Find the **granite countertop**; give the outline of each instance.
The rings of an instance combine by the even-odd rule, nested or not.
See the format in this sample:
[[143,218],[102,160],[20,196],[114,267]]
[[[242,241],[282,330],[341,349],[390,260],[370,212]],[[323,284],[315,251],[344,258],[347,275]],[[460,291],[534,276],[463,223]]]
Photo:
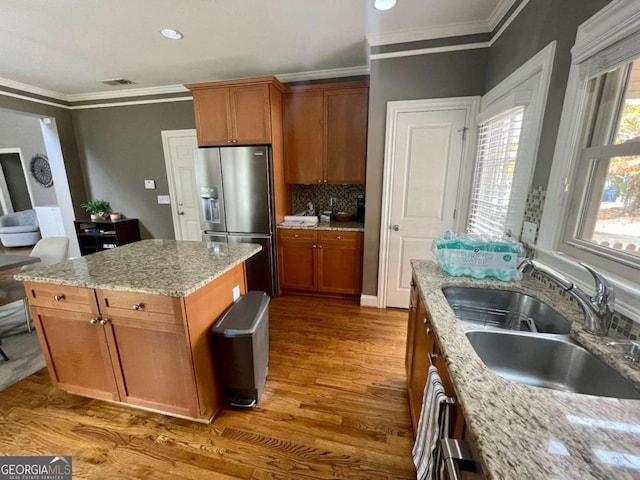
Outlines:
[[330,221],[329,223],[321,222],[314,226],[288,226],[278,225],[277,228],[282,229],[295,229],[314,230],[337,231],[353,231],[364,232],[364,223],[360,222],[344,222]]
[[606,343],[617,339],[589,335],[582,328],[580,307],[542,283],[530,277],[517,282],[503,282],[492,279],[474,279],[467,277],[450,277],[431,261],[412,260],[411,264],[416,275],[421,297],[431,314],[433,327],[443,351],[458,400],[464,409],[467,426],[482,462],[486,477],[492,479],[640,479],[640,400],[617,399],[578,394],[513,383],[499,376],[487,368],[477,355],[464,335],[464,331],[440,289],[447,286],[461,286],[497,288],[529,294],[549,304],[572,321],[572,336],[586,348],[619,371],[636,385],[640,387],[640,366],[624,360],[621,348],[607,347]]
[[139,292],[178,297],[185,297],[230,270],[261,250],[261,245],[236,243],[218,244],[217,249],[209,248],[206,242],[191,241],[155,240],[140,241],[49,266],[18,273],[14,278],[17,280],[111,290]]

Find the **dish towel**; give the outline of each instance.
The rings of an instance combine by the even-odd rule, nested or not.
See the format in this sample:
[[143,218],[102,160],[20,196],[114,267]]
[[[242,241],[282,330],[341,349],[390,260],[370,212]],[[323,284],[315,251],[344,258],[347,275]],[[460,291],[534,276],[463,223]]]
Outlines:
[[424,391],[422,408],[415,443],[412,452],[418,480],[438,480],[442,478],[443,463],[441,459],[441,454],[438,441],[447,430],[449,423],[449,409],[447,405],[447,399],[441,379],[435,366],[429,366],[428,376]]

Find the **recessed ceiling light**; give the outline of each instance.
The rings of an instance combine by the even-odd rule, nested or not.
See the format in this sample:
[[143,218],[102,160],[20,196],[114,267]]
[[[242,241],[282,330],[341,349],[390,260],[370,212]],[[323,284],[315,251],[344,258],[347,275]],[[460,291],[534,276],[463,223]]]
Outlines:
[[382,11],[388,10],[395,6],[396,2],[396,0],[375,0],[374,3],[374,7],[379,10]]
[[160,31],[161,34],[165,37],[169,39],[176,40],[182,39],[183,38],[183,34],[179,31],[174,29],[169,28],[165,28]]

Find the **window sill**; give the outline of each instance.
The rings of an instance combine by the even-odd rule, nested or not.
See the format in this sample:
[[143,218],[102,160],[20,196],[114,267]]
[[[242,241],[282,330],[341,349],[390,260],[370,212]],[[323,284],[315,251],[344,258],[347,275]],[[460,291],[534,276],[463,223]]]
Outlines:
[[[578,260],[561,252],[539,249],[534,247],[536,261],[554,270],[576,284],[578,287],[591,295],[594,291],[594,286],[592,277],[585,269],[580,266]],[[596,268],[599,272],[603,274],[614,288],[615,292],[615,310],[637,323],[640,323],[640,284],[613,274],[601,268]]]

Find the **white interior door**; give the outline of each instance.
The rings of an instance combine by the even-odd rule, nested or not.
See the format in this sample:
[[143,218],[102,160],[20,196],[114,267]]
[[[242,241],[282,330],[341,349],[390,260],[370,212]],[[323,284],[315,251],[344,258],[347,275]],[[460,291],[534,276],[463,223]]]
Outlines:
[[170,194],[172,201],[172,213],[175,235],[177,240],[187,240],[202,241],[202,233],[199,212],[199,198],[195,181],[193,162],[193,150],[197,147],[196,130],[179,130],[175,131],[162,131],[162,137]]
[[395,126],[395,140],[393,150],[393,172],[391,180],[391,195],[389,207],[389,225],[386,306],[404,308],[408,307],[411,276],[410,259],[429,259],[432,242],[437,235],[448,229],[454,229],[457,198],[463,152],[464,132],[468,115],[467,109],[407,112],[399,112]]

